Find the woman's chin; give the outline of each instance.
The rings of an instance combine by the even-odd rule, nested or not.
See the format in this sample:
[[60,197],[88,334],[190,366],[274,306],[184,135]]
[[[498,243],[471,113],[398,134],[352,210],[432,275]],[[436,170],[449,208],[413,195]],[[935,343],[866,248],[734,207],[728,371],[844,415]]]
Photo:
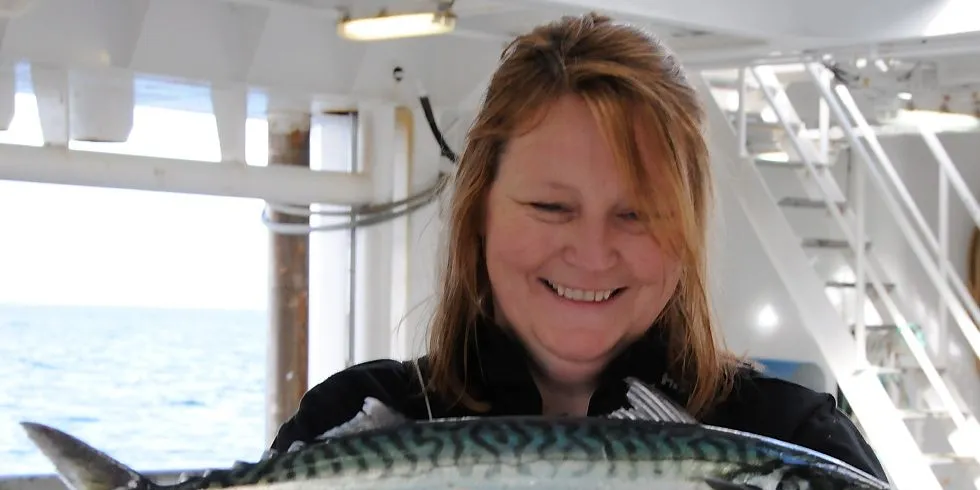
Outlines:
[[589,380],[598,375],[613,355],[615,348],[615,343],[607,342],[597,339],[589,341],[576,341],[572,337],[544,343],[536,349],[532,349],[535,353],[536,360],[539,367],[553,382],[564,383],[576,383]]

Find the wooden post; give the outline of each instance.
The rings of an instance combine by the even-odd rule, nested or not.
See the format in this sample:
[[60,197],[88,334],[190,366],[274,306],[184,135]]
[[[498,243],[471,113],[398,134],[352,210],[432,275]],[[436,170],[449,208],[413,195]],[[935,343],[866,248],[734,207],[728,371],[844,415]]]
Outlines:
[[[308,387],[308,354],[309,234],[290,235],[273,233],[271,237],[270,303],[269,313],[270,323],[268,352],[267,401],[267,441],[271,444],[281,424],[295,413]],[[283,165],[309,167],[311,116],[308,112],[296,112],[268,113],[269,165]],[[270,212],[270,219],[276,223],[309,224],[309,217]]]

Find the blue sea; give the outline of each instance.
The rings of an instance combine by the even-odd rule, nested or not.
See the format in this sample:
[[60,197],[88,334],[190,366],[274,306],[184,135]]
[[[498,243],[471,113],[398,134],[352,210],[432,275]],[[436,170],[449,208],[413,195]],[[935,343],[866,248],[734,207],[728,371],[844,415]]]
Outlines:
[[54,470],[24,435],[17,422],[26,419],[50,424],[78,436],[138,470],[171,470],[227,466],[236,460],[255,460],[265,448],[265,373],[267,320],[265,311],[225,311],[90,307],[0,306],[0,475],[49,473]]

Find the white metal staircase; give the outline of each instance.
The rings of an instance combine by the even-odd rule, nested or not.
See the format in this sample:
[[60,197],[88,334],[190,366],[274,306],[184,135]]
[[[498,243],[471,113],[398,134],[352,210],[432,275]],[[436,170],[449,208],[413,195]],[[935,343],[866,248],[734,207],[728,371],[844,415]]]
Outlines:
[[[741,206],[798,309],[801,319],[831,368],[855,420],[883,463],[895,488],[915,490],[953,488],[936,466],[947,462],[963,469],[962,474],[980,471],[980,425],[936,362],[944,360],[942,349],[929,348],[903,302],[900,285],[892,284],[867,235],[865,181],[868,177],[921,264],[931,284],[937,288],[958,332],[972,348],[971,354],[980,355],[980,310],[949,262],[943,240],[938,239],[926,223],[883,148],[846,87],[833,83],[830,71],[813,60],[800,60],[799,65],[820,94],[820,113],[817,131],[807,128],[795,110],[773,66],[750,66],[737,71],[738,111],[726,112],[713,93],[707,72],[690,74],[705,99],[708,116],[712,157],[720,185],[731,185],[733,198]],[[953,186],[980,227],[980,209],[934,133],[923,130],[923,136],[940,165],[943,184]],[[837,232],[834,237],[799,237],[784,211],[801,208],[827,212]],[[830,133],[832,121],[855,160],[852,177],[857,188],[849,201],[834,175]],[[925,433],[915,425],[918,420],[944,418],[952,425],[947,438],[949,449],[938,454],[924,448]],[[840,254],[853,270],[853,278],[833,279],[814,267],[808,249]],[[775,198],[762,172],[795,172],[805,195]],[[788,162],[759,159],[759,152],[773,149],[751,144],[750,132],[760,129],[779,135],[775,145],[789,156]],[[769,122],[748,114],[747,102],[753,94],[771,108]],[[826,289],[847,289],[852,302],[834,306]],[[864,314],[868,302],[881,318],[881,324],[868,325]],[[876,347],[883,345],[893,347],[884,352]],[[968,482],[980,489],[980,482]]]

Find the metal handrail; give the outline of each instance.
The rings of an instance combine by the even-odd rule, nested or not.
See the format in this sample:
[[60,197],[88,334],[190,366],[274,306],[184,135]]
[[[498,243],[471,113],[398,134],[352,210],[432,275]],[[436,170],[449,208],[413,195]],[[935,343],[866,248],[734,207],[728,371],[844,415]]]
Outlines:
[[936,159],[939,163],[942,171],[949,180],[953,187],[958,192],[966,207],[967,212],[971,217],[976,225],[980,228],[980,205],[971,192],[965,181],[942,144],[934,132],[924,127],[920,124],[915,124],[918,130]]
[[[860,137],[850,123],[841,103],[828,88],[819,84],[819,76],[813,63],[804,63],[806,70],[816,84],[820,94],[827,101],[834,116],[838,120],[845,135],[855,150],[867,164],[874,181],[879,188],[886,206],[894,217],[927,275],[933,283],[966,339],[978,357],[980,357],[980,333],[968,314],[963,304],[954,296],[947,283],[942,277],[937,265],[931,259],[925,245],[903,212],[901,205],[896,199],[868,150],[862,143]],[[865,141],[878,141],[868,128],[865,132]],[[980,319],[980,309],[976,309],[976,302],[970,297],[972,304],[967,303]],[[885,156],[876,162],[888,168],[891,163]],[[958,282],[962,284],[958,274],[950,270],[950,275]],[[845,90],[837,90],[838,95],[847,94]],[[860,115],[852,113],[852,117],[863,119]],[[914,206],[914,201],[905,205]],[[878,143],[877,149],[883,150]],[[894,178],[899,178],[895,173]]]
[[[922,367],[928,381],[939,396],[957,427],[963,427],[967,420],[959,409],[958,404],[927,353],[892,299],[876,269],[868,266],[864,272],[886,306],[893,318],[900,334],[916,360]],[[791,116],[784,113],[784,109],[777,103],[769,85],[764,81],[757,68],[753,67],[749,69],[758,82],[764,96],[789,136],[789,140],[794,150],[801,158],[802,162],[814,177],[818,175],[811,152],[806,150],[797,133],[792,129]],[[815,178],[817,185],[827,205],[827,209],[843,232],[852,249],[856,251],[864,248],[864,244],[860,242],[845,219],[843,214],[835,203],[827,184],[823,179]],[[828,101],[831,111],[837,113],[833,102]],[[857,315],[861,315],[861,308]]]
[[[845,329],[846,324],[827,299],[811,295],[820,293],[818,274],[805,263],[801,265],[803,250],[797,249],[799,242],[785,216],[780,216],[772,195],[765,191],[765,182],[751,158],[738,158],[740,164],[750,167],[743,183],[752,195],[739,196],[738,200],[749,215],[750,221],[764,240],[765,248],[800,309],[807,312],[803,321],[814,336],[837,376],[843,393],[852,398],[855,411],[866,425],[864,429],[879,449],[879,456],[894,478],[895,488],[921,489],[941,487],[936,475],[922,454],[923,449],[911,434],[875,372],[862,368],[865,364],[843,352],[855,352],[852,344],[836,348],[835,342],[848,342],[848,335],[841,330],[826,331],[826,325],[836,325]],[[725,119],[718,101],[709,96],[714,103],[710,112],[713,130],[718,131],[717,125],[725,123],[727,130],[718,136],[723,147],[737,152],[742,143],[734,141],[733,121]],[[819,175],[825,172],[823,162],[810,158],[804,161],[810,172]],[[795,112],[786,99],[779,107],[781,113]],[[778,85],[769,93],[778,97],[782,103],[784,94]],[[710,95],[710,87],[701,79],[698,88]],[[839,189],[825,181],[831,192],[839,193]],[[789,273],[804,274],[797,282]],[[805,143],[801,154],[816,157],[807,152]],[[834,205],[829,209],[841,209]],[[815,197],[821,193],[814,190]]]
[[[959,276],[951,266],[948,259],[949,231],[949,188],[951,184],[959,195],[975,225],[980,227],[980,206],[947,152],[934,132],[924,127],[920,122],[915,125],[927,146],[939,164],[940,172],[939,208],[940,212],[939,235],[939,248],[938,257],[941,264],[941,272],[944,278],[948,278],[952,274],[955,279],[954,285],[976,321],[980,326],[980,312],[975,298],[969,291]],[[939,318],[939,331],[938,338],[941,345],[947,345],[948,325],[947,318],[945,314]],[[941,354],[945,358],[945,350]]]
[[[911,196],[877,138],[851,96],[849,91],[844,85],[838,85],[834,90],[854,120],[877,159],[901,198],[901,202],[913,216],[918,227],[918,231],[924,235],[933,254],[940,256],[938,267],[945,268],[950,280],[964,307],[973,319],[974,324],[973,331],[980,322],[980,307],[959,275],[948,258],[941,255],[942,248],[937,238],[933,235],[914,200]],[[970,195],[965,183],[960,177],[959,181],[968,196]],[[950,159],[949,166],[959,176]],[[950,170],[944,166],[941,166],[942,171]],[[980,352],[974,348],[979,357]],[[976,200],[972,202],[976,207]],[[937,138],[934,143],[939,143]]]

